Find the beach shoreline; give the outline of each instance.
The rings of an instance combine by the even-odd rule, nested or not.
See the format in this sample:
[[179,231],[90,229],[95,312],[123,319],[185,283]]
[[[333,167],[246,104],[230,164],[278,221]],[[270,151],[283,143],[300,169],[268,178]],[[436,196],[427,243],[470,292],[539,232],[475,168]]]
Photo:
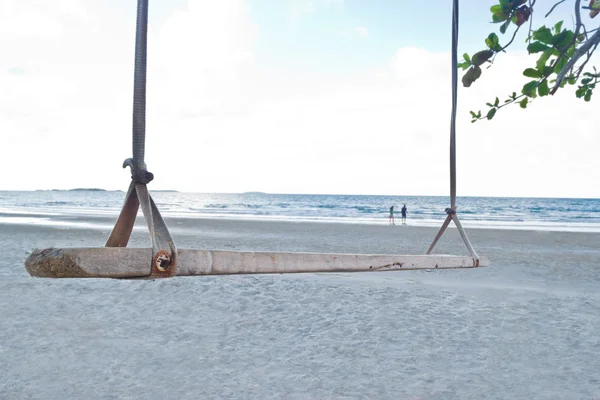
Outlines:
[[[409,225],[439,228],[446,216],[444,210],[450,200],[441,196],[395,196],[283,195],[254,193],[238,194],[208,194],[153,192],[156,203],[164,218],[171,219],[211,219],[245,221],[281,221],[379,225],[387,225],[390,205],[396,205],[398,209],[406,202],[408,209],[408,221]],[[468,229],[491,229],[587,232],[600,232],[600,199],[578,199],[490,198],[466,197],[460,199],[458,212],[464,227]],[[50,226],[58,224],[75,227],[83,223],[80,219],[104,227],[112,224],[118,215],[124,199],[120,192],[0,192],[0,225],[15,222]]]
[[[46,211],[4,210],[0,209],[0,225],[24,225],[71,228],[77,229],[86,228],[101,230],[111,229],[118,215],[118,210],[81,210],[65,212],[64,210],[53,211]],[[163,216],[168,225],[173,224],[180,224],[181,220],[188,226],[200,223],[205,220],[214,221],[237,222],[244,223],[248,222],[267,223],[304,223],[377,226],[390,225],[387,217],[365,219],[355,218],[325,218],[274,216],[237,215],[228,214],[216,215],[171,213],[167,212]],[[533,231],[587,233],[600,233],[600,225],[593,223],[564,223],[550,222],[546,223],[529,221],[517,222],[506,222],[471,220],[466,219],[461,222],[466,229],[474,230]],[[440,217],[439,219],[409,219],[407,225],[395,224],[400,227],[430,228],[437,229],[442,225],[444,219]],[[143,216],[140,211],[138,215],[138,229]],[[450,224],[450,228],[454,228],[454,224]]]

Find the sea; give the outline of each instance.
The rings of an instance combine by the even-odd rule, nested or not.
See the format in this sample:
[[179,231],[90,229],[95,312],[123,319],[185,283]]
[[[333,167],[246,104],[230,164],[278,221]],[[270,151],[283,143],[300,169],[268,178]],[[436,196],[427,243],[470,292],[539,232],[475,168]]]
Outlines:
[[[405,204],[408,210],[407,224],[417,226],[439,226],[445,217],[445,208],[449,206],[449,196],[362,195],[276,194],[253,192],[237,194],[187,193],[168,191],[150,192],[164,217],[293,221],[374,224],[388,224],[389,208],[394,205],[397,219],[401,207]],[[514,229],[583,232],[600,232],[600,199],[578,198],[520,198],[498,197],[459,197],[457,201],[459,216],[466,227],[488,229]],[[78,225],[76,217],[90,215],[117,216],[126,194],[121,191],[81,190],[16,191],[0,191],[0,224],[25,224],[54,225],[60,216],[61,224]]]

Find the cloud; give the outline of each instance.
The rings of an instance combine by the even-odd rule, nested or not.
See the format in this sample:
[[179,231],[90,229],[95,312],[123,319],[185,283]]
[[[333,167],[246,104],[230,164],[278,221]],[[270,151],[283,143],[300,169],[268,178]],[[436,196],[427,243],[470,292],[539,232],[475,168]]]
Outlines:
[[[162,24],[150,28],[146,162],[156,177],[150,188],[171,188],[186,191],[217,192],[241,192],[245,191],[386,194],[448,194],[448,143],[450,108],[450,55],[407,46],[389,55],[389,62],[359,73],[308,75],[269,68],[259,62],[255,49],[260,29],[252,22],[245,1],[216,2],[193,0]],[[32,26],[31,31],[16,23],[13,40],[0,39],[0,51],[10,56],[0,58],[0,137],[6,150],[0,160],[0,170],[13,172],[1,176],[0,189],[66,188],[90,186],[124,190],[130,175],[119,167],[124,159],[131,156],[131,113],[134,10],[122,14],[97,1],[59,2],[31,22],[18,16],[45,4],[15,0],[1,3],[19,10],[0,14],[7,21],[12,18]],[[559,93],[553,98],[537,99],[528,111],[512,107],[501,110],[493,121],[471,124],[468,112],[501,95],[500,100],[527,81],[520,72],[533,60],[524,53],[502,55],[471,89],[460,88],[458,119],[458,195],[599,196],[600,162],[592,151],[600,146],[591,105],[575,99],[572,93]],[[39,24],[50,29],[51,35],[37,29]]]
[[362,26],[357,26],[355,29],[358,34],[363,37],[368,36],[369,34],[369,32],[367,28]]
[[[156,99],[156,107],[163,112],[168,110],[175,115],[211,115],[219,112],[219,104],[230,108],[243,107],[245,91],[252,85],[255,62],[253,51],[258,29],[250,20],[246,3],[240,0],[231,0],[224,2],[210,2],[198,0],[189,0],[188,10],[175,12],[158,32],[154,57],[149,61],[155,61],[157,74],[153,89],[162,95]],[[237,100],[237,104],[231,104]]]

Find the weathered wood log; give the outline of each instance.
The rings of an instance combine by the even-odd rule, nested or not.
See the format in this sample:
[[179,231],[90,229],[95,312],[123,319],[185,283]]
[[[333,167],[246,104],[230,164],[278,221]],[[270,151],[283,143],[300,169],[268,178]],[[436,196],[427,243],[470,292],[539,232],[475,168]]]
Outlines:
[[[205,275],[329,272],[346,272],[433,269],[471,268],[475,267],[473,258],[468,256],[438,255],[382,255],[252,252],[178,249],[176,276]],[[37,277],[66,278],[88,277],[127,278],[149,277],[151,268],[152,251],[148,248],[52,248],[34,251],[24,262],[29,275]],[[482,256],[478,266],[487,266],[490,262]]]

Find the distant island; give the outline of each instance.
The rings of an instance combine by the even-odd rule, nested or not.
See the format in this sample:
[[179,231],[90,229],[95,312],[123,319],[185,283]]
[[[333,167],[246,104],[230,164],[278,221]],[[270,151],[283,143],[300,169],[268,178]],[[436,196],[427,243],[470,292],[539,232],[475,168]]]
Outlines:
[[49,189],[51,190],[43,189],[37,189],[36,191],[40,192],[44,192],[48,191],[55,192],[74,191],[91,191],[102,192],[106,192],[107,190],[99,188],[76,188],[72,189]]
[[[125,192],[122,190],[108,190],[100,188],[75,188],[71,189],[37,189],[36,192],[45,192],[49,191],[54,192]],[[150,192],[158,192],[175,193],[179,192],[175,190],[151,190],[150,188]]]

